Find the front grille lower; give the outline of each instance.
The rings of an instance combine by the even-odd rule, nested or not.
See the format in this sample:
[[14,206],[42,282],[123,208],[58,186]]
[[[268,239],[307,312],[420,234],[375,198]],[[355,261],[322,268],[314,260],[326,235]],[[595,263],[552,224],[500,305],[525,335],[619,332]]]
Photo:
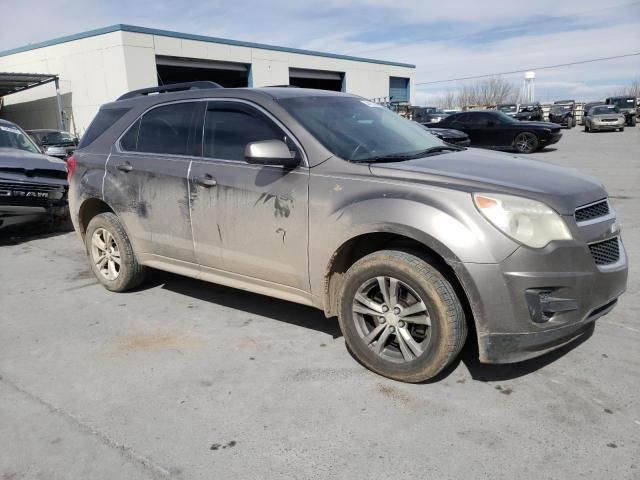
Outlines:
[[619,239],[616,237],[601,242],[595,243],[589,245],[589,250],[597,265],[607,265],[615,263],[620,259],[620,250]]
[[48,198],[19,197],[4,197],[0,196],[0,206],[13,206],[36,207],[48,207],[51,202]]
[[608,201],[605,199],[598,202],[587,206],[576,209],[575,214],[575,218],[578,223],[590,220],[608,215],[610,211],[609,205]]

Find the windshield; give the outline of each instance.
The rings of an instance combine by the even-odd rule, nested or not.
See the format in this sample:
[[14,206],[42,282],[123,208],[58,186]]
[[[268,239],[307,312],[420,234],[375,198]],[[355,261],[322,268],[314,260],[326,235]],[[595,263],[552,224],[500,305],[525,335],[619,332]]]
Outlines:
[[551,107],[550,111],[553,113],[558,113],[567,112],[571,110],[571,105],[555,105]]
[[610,103],[617,106],[621,108],[634,108],[635,106],[635,98],[631,97],[627,97],[629,98],[618,98],[612,99]]
[[62,131],[50,131],[46,132],[32,132],[32,135],[43,145],[48,145],[68,143],[73,143],[74,139],[69,133]]
[[403,118],[382,106],[359,98],[338,96],[332,97],[324,96],[322,97],[299,97],[280,100],[281,105],[293,116],[319,141],[332,153],[346,160],[353,161],[366,161],[375,157],[406,155],[414,154],[435,147],[440,147],[445,144],[416,123]]
[[10,124],[0,125],[0,148],[9,148],[22,150],[33,153],[41,153],[38,147],[34,143],[28,135],[18,127]]
[[604,106],[600,107],[595,107],[591,110],[591,114],[593,115],[610,114],[615,113],[619,113],[619,110],[617,106]]
[[517,105],[513,104],[514,105],[502,105],[498,106],[498,110],[505,113],[513,113],[517,112]]

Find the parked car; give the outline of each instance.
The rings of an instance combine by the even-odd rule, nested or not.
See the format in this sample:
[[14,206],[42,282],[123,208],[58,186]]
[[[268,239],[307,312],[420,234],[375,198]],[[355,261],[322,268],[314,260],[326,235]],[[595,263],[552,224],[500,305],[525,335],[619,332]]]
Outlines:
[[519,105],[517,104],[500,104],[496,106],[497,110],[513,118],[516,118],[516,116],[519,110]]
[[39,148],[23,130],[13,123],[0,119],[0,229],[12,226],[41,221],[56,222],[68,216],[67,201],[67,172],[63,161],[42,154]]
[[576,125],[575,113],[576,107],[575,101],[571,100],[563,100],[559,101],[555,101],[553,106],[551,106],[549,113],[549,121],[558,124],[565,126],[570,129]]
[[442,140],[447,143],[456,145],[462,147],[468,147],[471,143],[468,135],[465,133],[458,130],[438,128],[430,128],[425,125],[422,125],[425,129]]
[[605,105],[605,101],[600,101],[596,102],[590,102],[585,104],[583,109],[582,124],[583,126],[586,125],[586,119],[588,116],[590,111],[593,107],[601,105]]
[[52,156],[63,159],[65,159],[74,152],[78,144],[78,139],[67,132],[59,130],[43,129],[38,129],[34,130],[28,130],[27,132],[43,149],[46,154]]
[[636,97],[624,96],[617,97],[611,97],[606,99],[605,102],[608,105],[614,105],[618,107],[620,113],[625,116],[625,121],[627,126],[635,126],[637,122],[636,116],[637,112],[636,107]]
[[616,105],[603,105],[592,107],[589,111],[588,116],[586,116],[584,130],[587,132],[606,130],[615,130],[624,131],[625,123],[625,115],[621,113]]
[[434,107],[412,107],[412,119],[419,123],[434,123],[440,121],[448,116],[444,111],[438,108]]
[[84,243],[92,272],[106,289],[120,292],[141,284],[147,266],[310,305],[338,318],[348,348],[365,366],[384,376],[413,383],[433,377],[456,358],[473,323],[482,363],[513,362],[540,355],[588,332],[596,319],[611,311],[627,284],[627,261],[618,223],[601,182],[569,169],[500,153],[449,146],[417,124],[360,97],[331,91],[279,88],[237,89],[208,88],[189,86],[158,87],[129,93],[100,109],[69,162],[71,219]]
[[538,101],[534,103],[524,104],[520,105],[519,110],[515,117],[517,120],[524,121],[544,121],[544,114],[542,106]]
[[562,135],[558,126],[547,122],[522,122],[495,110],[474,110],[451,115],[439,123],[429,125],[434,127],[460,130],[468,135],[472,146],[486,148],[512,150],[516,150],[520,153],[532,153],[547,146],[558,142]]

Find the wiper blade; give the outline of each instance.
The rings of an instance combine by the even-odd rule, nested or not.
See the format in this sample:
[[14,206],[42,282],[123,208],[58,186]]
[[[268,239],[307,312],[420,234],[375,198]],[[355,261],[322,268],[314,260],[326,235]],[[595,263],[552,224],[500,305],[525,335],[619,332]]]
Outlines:
[[458,151],[465,150],[465,147],[460,147],[448,145],[444,145],[440,146],[432,147],[421,151],[412,153],[394,154],[389,154],[371,157],[364,159],[352,160],[355,162],[361,162],[365,163],[374,162],[378,162],[382,163],[387,162],[402,161],[420,158],[448,151]]

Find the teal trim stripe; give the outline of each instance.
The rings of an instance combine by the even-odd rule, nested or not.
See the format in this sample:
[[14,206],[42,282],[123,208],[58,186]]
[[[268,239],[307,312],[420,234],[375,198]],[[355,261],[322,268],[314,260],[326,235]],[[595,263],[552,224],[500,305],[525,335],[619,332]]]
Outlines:
[[58,38],[0,52],[0,57],[50,46],[118,31],[122,31],[147,34],[182,39],[193,40],[252,48],[315,56],[354,61],[410,68],[415,68],[415,65],[395,62],[321,52],[249,42],[192,34],[122,24],[118,24],[102,28]]

